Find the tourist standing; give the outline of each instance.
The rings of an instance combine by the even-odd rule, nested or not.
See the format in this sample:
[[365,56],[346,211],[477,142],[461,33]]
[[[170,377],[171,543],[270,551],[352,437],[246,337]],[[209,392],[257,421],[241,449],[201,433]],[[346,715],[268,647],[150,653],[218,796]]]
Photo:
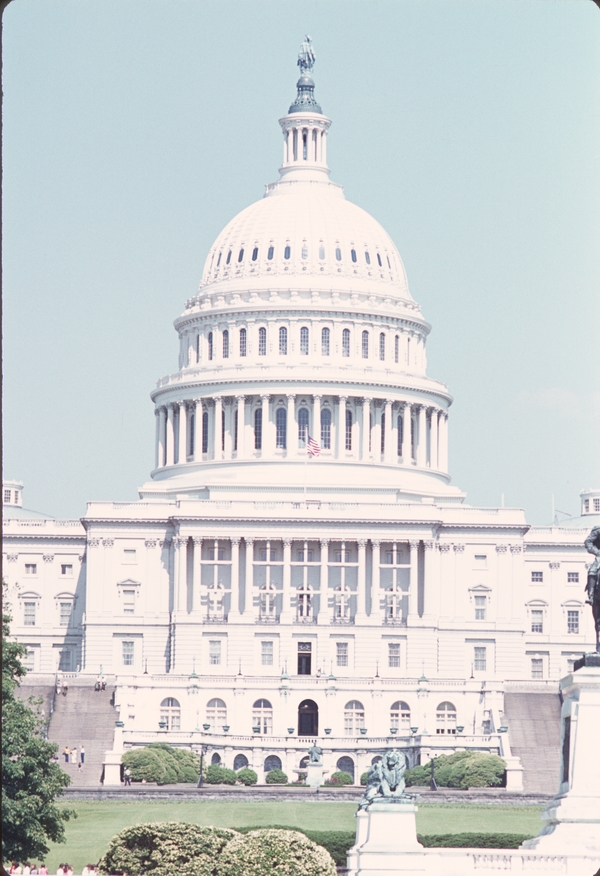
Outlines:
[[69,747],[65,746],[63,753],[65,763],[69,763],[70,751]]
[[48,871],[46,865],[42,862],[39,869],[39,876],[48,876]]
[[80,750],[80,759],[82,766],[85,762],[85,750],[83,745],[81,745]]
[[71,748],[70,757],[70,762],[74,764],[78,763],[77,762],[77,749],[75,746],[72,750]]
[[131,772],[129,767],[125,767],[124,774],[124,785],[127,786],[131,786]]

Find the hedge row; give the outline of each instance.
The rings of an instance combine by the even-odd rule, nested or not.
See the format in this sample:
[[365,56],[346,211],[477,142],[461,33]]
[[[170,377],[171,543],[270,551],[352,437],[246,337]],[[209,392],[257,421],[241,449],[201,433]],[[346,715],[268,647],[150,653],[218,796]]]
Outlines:
[[[435,758],[434,770],[436,783],[440,787],[445,787],[465,789],[480,787],[497,787],[503,784],[506,767],[505,763],[501,757],[480,752],[460,751],[450,755],[441,755]],[[431,776],[431,762],[406,771],[405,778],[407,786],[423,786],[429,784]]]

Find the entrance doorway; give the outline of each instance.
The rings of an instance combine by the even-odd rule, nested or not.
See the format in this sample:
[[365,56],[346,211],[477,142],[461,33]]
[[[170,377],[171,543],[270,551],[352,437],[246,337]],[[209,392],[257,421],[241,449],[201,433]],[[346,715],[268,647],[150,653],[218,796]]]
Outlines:
[[298,736],[318,736],[318,706],[313,700],[305,700],[299,705],[298,712]]

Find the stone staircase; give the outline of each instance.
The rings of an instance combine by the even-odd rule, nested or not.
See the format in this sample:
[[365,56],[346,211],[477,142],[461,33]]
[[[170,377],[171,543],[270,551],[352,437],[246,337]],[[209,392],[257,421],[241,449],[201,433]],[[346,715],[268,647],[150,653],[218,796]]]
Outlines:
[[[72,788],[91,788],[100,786],[102,774],[102,766],[105,752],[113,747],[115,725],[118,715],[113,705],[114,689],[113,679],[107,678],[107,687],[105,692],[96,692],[94,688],[95,678],[90,676],[65,677],[69,687],[67,696],[56,695],[54,699],[54,710],[50,722],[48,736],[49,740],[58,744],[58,752],[61,767],[70,775]],[[70,749],[75,745],[79,752],[83,744],[85,748],[85,763],[80,771],[77,764],[65,764],[62,752],[67,745]]]
[[512,753],[520,758],[524,771],[523,778],[524,792],[554,795],[558,792],[560,761],[561,704],[559,694],[532,691],[506,691],[504,697],[504,720],[508,727]]

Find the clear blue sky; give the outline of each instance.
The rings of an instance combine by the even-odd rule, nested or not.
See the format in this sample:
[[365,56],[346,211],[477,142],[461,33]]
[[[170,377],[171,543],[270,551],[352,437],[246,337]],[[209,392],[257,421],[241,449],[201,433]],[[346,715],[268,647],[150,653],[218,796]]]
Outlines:
[[133,499],[153,466],[154,416],[149,394],[157,378],[176,370],[178,350],[172,323],[197,288],[208,248],[228,219],[262,195],[264,184],[276,179],[281,153],[279,119],[295,94],[297,52],[305,31],[312,35],[317,55],[317,96],[332,121],[328,154],[333,180],[344,184],[347,197],[373,214],[391,234],[404,260],[411,290],[433,328],[428,344],[429,373],[447,383],[455,398],[450,417],[450,464],[454,482],[466,491],[471,504],[522,506],[532,523],[549,523],[552,493],[558,509],[577,514],[579,489],[600,485],[599,285],[600,269],[600,10],[589,0],[326,0],[297,2],[232,0],[13,0],[4,14],[4,474],[25,480],[25,505],[58,516],[80,516],[88,499]]

